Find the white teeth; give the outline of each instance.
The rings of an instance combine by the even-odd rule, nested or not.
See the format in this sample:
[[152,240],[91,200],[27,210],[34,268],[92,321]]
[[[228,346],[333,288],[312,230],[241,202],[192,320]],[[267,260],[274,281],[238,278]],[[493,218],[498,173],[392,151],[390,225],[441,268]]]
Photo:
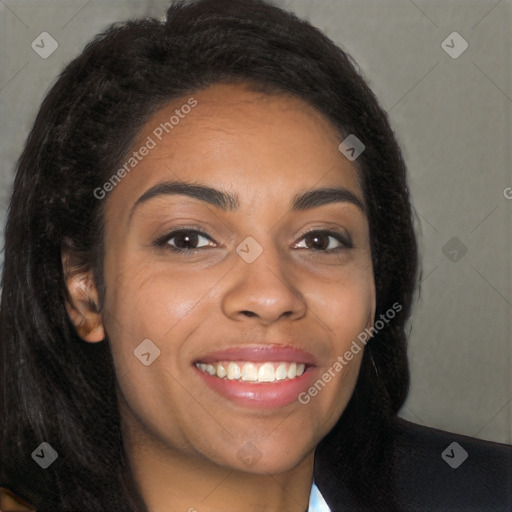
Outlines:
[[239,379],[241,375],[241,370],[239,365],[231,361],[228,365],[227,377],[230,381],[231,380]]
[[278,380],[283,380],[287,378],[287,369],[286,364],[282,363],[277,366],[277,367],[275,371],[275,379]]
[[207,364],[205,370],[208,374],[213,375],[217,374],[216,373],[216,369],[213,365]]
[[261,382],[270,382],[274,381],[274,368],[272,364],[270,363],[265,363],[259,368],[258,373],[258,381]]
[[225,361],[211,364],[200,363],[196,363],[197,368],[210,375],[218,377],[222,379],[226,378],[229,380],[241,380],[247,382],[272,382],[299,377],[305,373],[306,365],[302,363],[288,362],[261,362],[263,363]]
[[243,381],[257,381],[258,379],[258,371],[255,365],[251,363],[246,363],[243,365],[241,377]]
[[227,373],[226,369],[225,368],[222,364],[218,364],[216,372],[218,377],[222,378],[226,377]]

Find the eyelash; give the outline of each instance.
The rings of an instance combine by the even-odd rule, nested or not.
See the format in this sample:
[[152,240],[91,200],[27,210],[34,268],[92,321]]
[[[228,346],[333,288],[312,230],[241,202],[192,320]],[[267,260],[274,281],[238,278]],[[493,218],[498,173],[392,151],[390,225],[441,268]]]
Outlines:
[[339,251],[353,248],[353,244],[351,239],[348,234],[343,234],[337,231],[325,229],[313,229],[300,235],[300,240],[304,240],[308,236],[322,234],[336,239],[342,246],[332,249],[322,250],[309,249],[317,252],[334,253]]
[[[202,247],[189,249],[184,249],[171,246],[169,243],[173,238],[180,234],[188,234],[193,233],[207,239],[211,242],[213,242],[212,238],[204,232],[196,228],[187,228],[183,227],[172,231],[158,238],[153,244],[154,246],[171,250],[172,252],[181,254],[194,252],[202,249]],[[318,249],[304,248],[317,252],[321,252],[329,254],[344,250],[353,248],[353,244],[350,236],[341,233],[337,231],[322,229],[314,229],[300,234],[300,241],[304,240],[307,236],[322,234],[334,238],[341,244],[341,246],[333,249],[328,249],[324,250]]]

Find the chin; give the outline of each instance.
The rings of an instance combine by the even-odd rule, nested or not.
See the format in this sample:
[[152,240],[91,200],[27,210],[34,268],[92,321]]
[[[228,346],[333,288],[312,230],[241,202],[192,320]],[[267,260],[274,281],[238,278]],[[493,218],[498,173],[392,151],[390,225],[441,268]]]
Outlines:
[[311,440],[308,442],[304,439],[302,444],[296,437],[289,436],[285,439],[267,443],[261,440],[257,442],[244,441],[244,443],[238,451],[234,454],[234,459],[231,455],[229,466],[239,471],[262,475],[286,473],[296,467],[314,452],[316,446],[311,444]]
[[305,453],[301,458],[295,453],[293,457],[279,458],[277,455],[275,461],[270,457],[263,458],[263,457],[252,465],[247,464],[238,460],[229,466],[233,469],[241,472],[264,476],[267,475],[273,475],[284,474],[292,470],[300,464],[307,456]]

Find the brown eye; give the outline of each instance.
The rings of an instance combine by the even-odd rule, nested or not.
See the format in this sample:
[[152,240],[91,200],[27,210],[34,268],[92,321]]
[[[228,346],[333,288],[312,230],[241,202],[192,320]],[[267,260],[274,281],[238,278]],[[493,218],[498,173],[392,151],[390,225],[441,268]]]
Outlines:
[[189,229],[183,229],[174,231],[165,236],[165,238],[159,243],[170,246],[170,249],[179,252],[191,251],[205,247],[211,246],[212,242],[210,238],[200,231]]
[[317,251],[322,251],[327,252],[339,249],[348,248],[352,247],[352,243],[339,233],[331,231],[313,231],[302,237],[302,240],[296,247],[309,249]]

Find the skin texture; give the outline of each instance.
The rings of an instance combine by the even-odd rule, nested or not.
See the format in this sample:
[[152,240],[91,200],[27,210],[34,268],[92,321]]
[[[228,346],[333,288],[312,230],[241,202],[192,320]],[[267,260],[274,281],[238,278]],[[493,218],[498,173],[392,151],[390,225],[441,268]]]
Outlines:
[[[142,160],[107,196],[105,214],[105,301],[100,314],[91,302],[99,301],[91,273],[72,274],[67,283],[73,301],[67,308],[84,341],[99,342],[108,334],[115,362],[122,422],[128,456],[143,497],[152,511],[180,510],[215,511],[305,511],[312,482],[314,448],[339,419],[353,391],[360,366],[362,350],[305,406],[297,401],[282,407],[261,410],[235,404],[206,387],[192,363],[209,352],[234,346],[275,344],[295,346],[309,352],[317,359],[314,382],[347,350],[360,332],[373,325],[375,295],[367,218],[361,208],[349,202],[336,202],[298,211],[289,210],[294,196],[309,189],[343,186],[364,202],[357,169],[337,150],[341,137],[323,116],[299,99],[283,95],[262,95],[242,85],[217,84],[194,94],[197,104]],[[139,196],[158,183],[180,180],[204,184],[238,196],[239,208],[225,211],[201,200],[181,195],[162,195],[141,203],[130,213]],[[173,230],[185,227],[200,229],[212,239],[198,238],[199,249],[185,254],[172,253],[169,244],[178,244],[176,237],[159,248],[152,243]],[[158,125],[167,120],[189,97],[171,103],[155,114],[140,133],[133,150],[138,149]],[[319,246],[338,250],[325,253],[304,234],[312,230],[333,229],[353,239],[351,248],[324,234]],[[161,354],[149,367],[142,364],[132,353],[144,339],[151,339]],[[249,235],[264,249],[254,262],[246,263],[235,249]],[[251,467],[237,453],[245,446],[260,457]]]

